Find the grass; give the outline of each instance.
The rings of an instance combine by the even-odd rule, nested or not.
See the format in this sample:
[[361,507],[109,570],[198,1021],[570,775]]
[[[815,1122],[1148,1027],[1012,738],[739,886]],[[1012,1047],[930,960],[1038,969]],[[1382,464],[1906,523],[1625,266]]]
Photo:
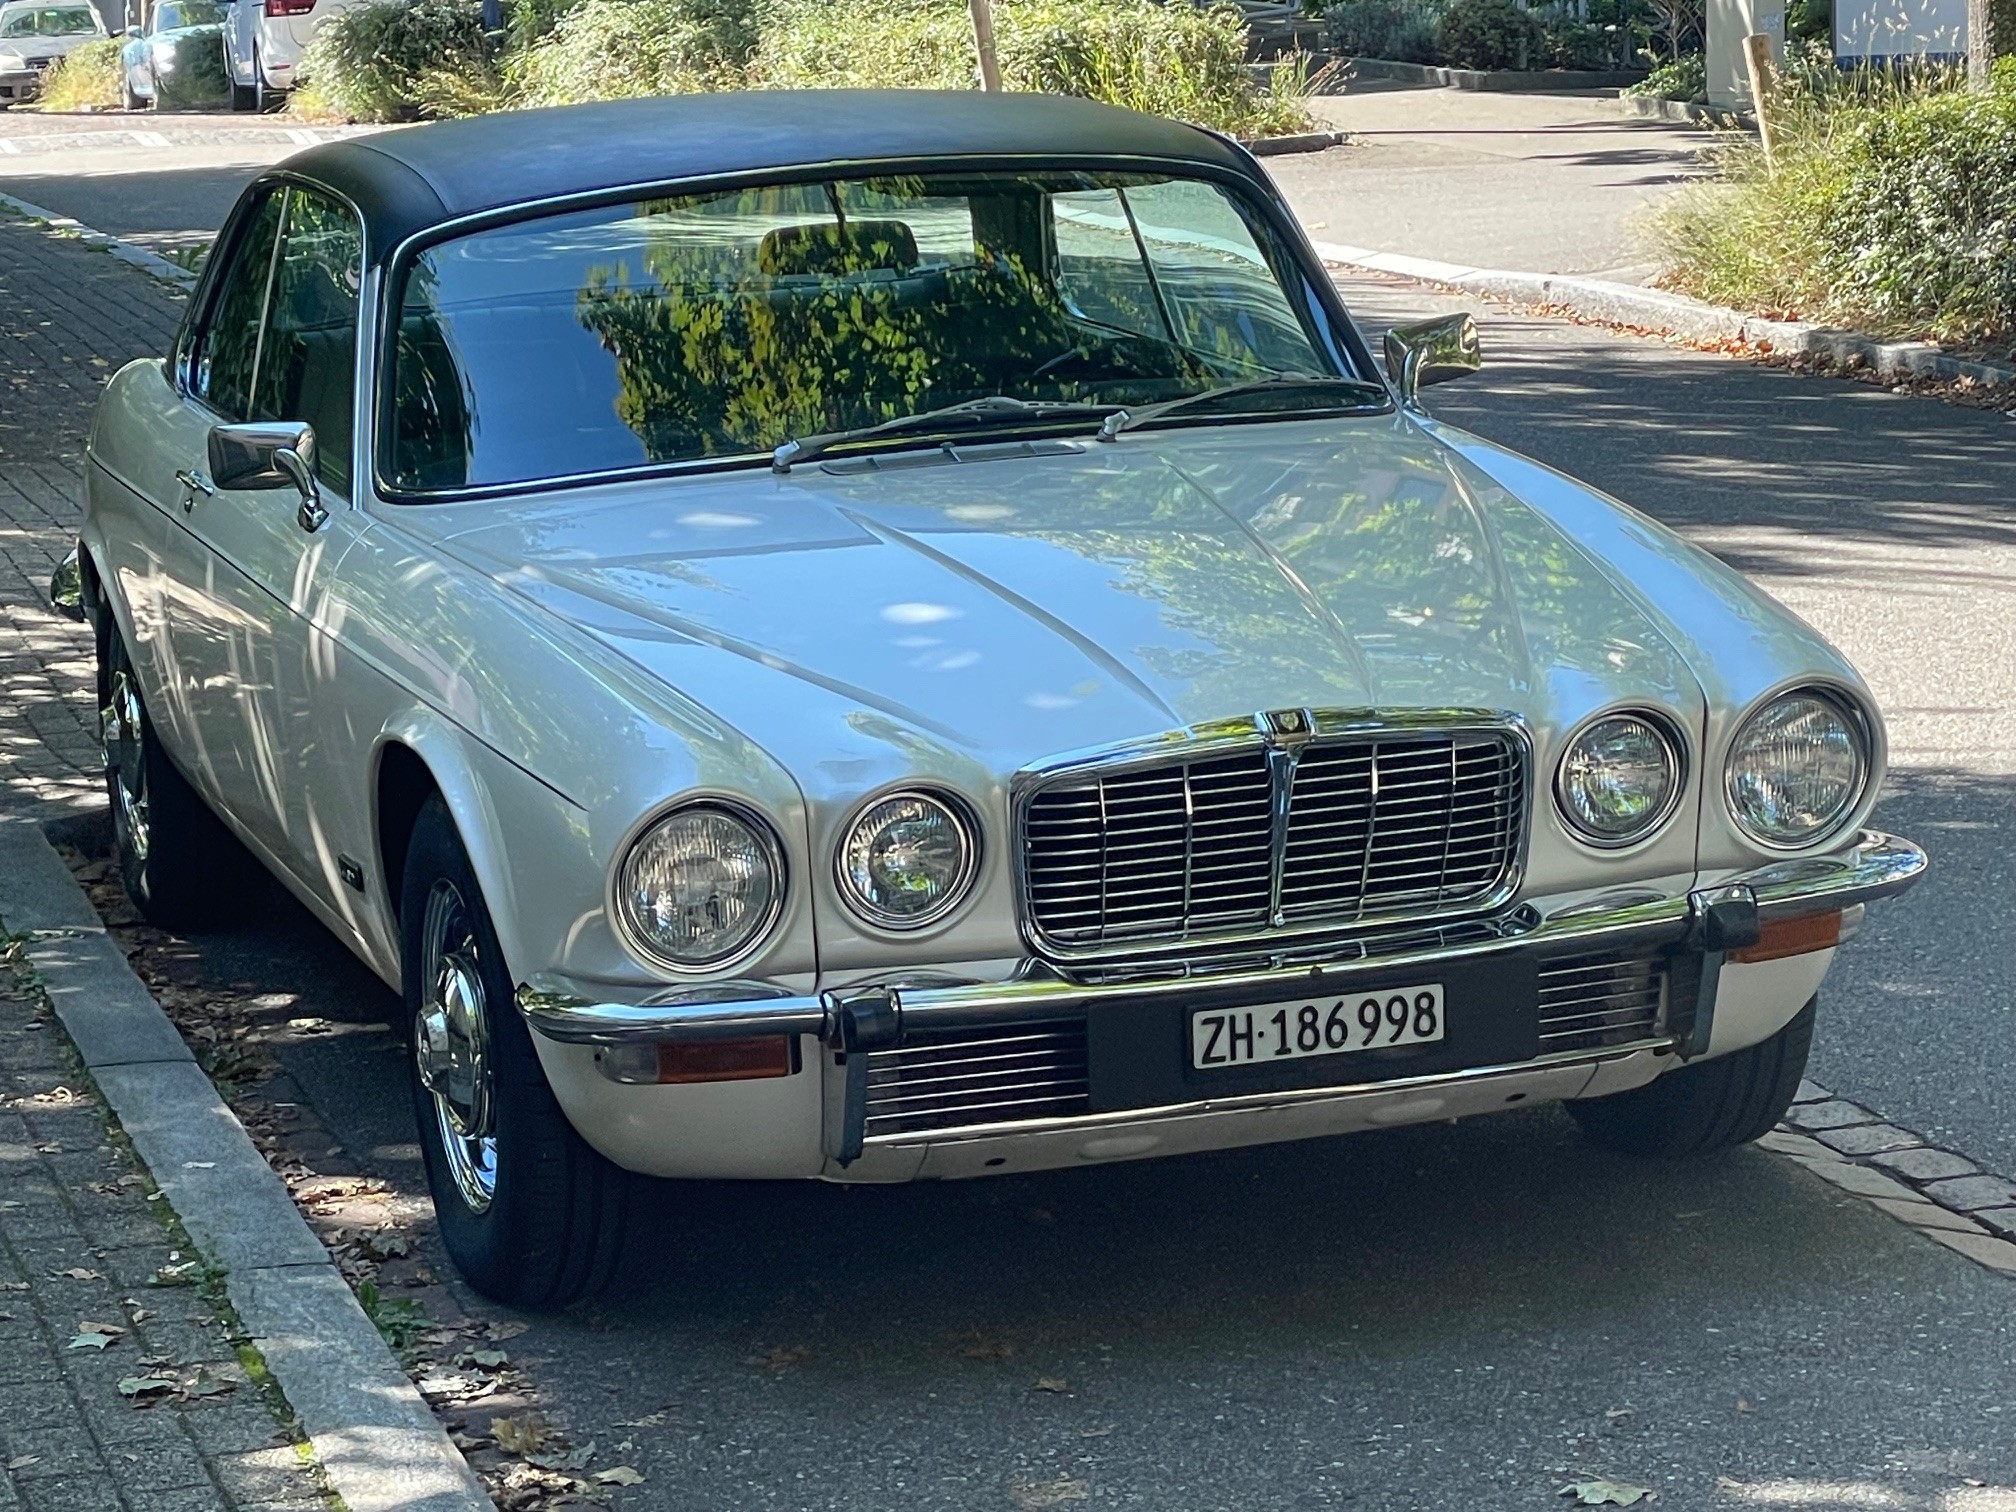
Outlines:
[[1733,137],[1717,154],[1718,179],[1680,192],[1653,216],[1650,229],[1669,262],[1669,285],[1706,300],[1758,312],[1844,326],[1878,335],[1971,344],[2016,334],[2016,72],[2005,73],[1992,91],[1969,91],[1955,71],[1838,73],[1830,62],[1795,55],[1780,84],[1775,163],[1751,140]]
[[[397,120],[628,97],[742,88],[901,87],[959,89],[978,87],[970,18],[965,0],[518,0],[501,57],[471,50],[476,0],[370,0],[324,27],[302,70],[323,103],[357,119]],[[1257,80],[1246,64],[1244,18],[1229,4],[1204,8],[1143,0],[996,0],[997,51],[1010,89],[1075,95],[1180,119],[1249,139],[1306,130],[1311,81],[1303,60],[1289,60]]]

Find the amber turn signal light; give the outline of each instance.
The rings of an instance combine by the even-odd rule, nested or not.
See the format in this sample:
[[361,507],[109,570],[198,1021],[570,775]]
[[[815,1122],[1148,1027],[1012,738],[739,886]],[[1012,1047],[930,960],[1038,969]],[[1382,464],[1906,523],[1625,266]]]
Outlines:
[[614,1081],[632,1085],[677,1084],[779,1078],[798,1070],[796,1041],[788,1036],[770,1036],[612,1047],[597,1052],[597,1064],[603,1075]]
[[1753,963],[1774,960],[1834,947],[1841,940],[1842,914],[1837,911],[1764,921],[1756,943],[1730,952],[1727,958],[1730,962]]
[[657,1083],[674,1084],[729,1080],[762,1079],[788,1076],[792,1069],[793,1042],[786,1036],[766,1036],[749,1038],[657,1044]]

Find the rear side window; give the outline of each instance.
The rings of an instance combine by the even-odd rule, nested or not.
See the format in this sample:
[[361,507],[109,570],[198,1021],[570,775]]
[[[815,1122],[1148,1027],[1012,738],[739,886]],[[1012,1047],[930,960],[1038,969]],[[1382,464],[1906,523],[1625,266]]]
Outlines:
[[307,422],[315,429],[319,475],[326,485],[347,497],[352,453],[355,364],[362,253],[359,227],[349,211],[314,193],[290,188],[249,418]]
[[254,374],[258,358],[262,317],[271,278],[284,198],[284,193],[274,190],[254,212],[236,246],[206,327],[198,336],[189,382],[193,395],[230,421],[248,419]]

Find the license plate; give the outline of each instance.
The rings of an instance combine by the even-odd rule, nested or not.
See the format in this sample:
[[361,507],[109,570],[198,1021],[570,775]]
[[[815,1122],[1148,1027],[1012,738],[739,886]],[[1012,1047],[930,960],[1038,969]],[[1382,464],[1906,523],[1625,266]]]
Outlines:
[[1444,990],[1441,982],[1243,1008],[1204,1010],[1191,1018],[1191,1061],[1196,1069],[1254,1065],[1270,1061],[1345,1054],[1442,1041],[1445,1033]]

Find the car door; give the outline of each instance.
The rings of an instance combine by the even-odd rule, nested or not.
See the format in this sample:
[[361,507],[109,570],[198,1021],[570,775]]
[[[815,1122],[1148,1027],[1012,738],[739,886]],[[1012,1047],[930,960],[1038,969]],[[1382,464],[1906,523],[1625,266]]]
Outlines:
[[216,424],[244,420],[306,421],[317,431],[316,470],[328,519],[311,529],[295,489],[218,489],[205,472],[187,520],[203,559],[184,614],[168,631],[178,661],[198,679],[191,700],[225,807],[272,857],[315,886],[312,841],[300,832],[301,780],[313,627],[327,571],[347,547],[355,521],[348,504],[352,449],[361,237],[353,212],[312,191],[291,185],[274,191],[260,212],[194,349],[188,387],[190,467],[207,467],[208,430]]

